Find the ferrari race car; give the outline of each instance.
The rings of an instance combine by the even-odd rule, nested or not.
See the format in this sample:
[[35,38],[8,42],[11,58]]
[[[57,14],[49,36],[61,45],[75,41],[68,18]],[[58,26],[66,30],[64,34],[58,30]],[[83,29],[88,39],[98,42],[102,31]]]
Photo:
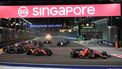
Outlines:
[[27,53],[25,54],[27,55],[31,55],[42,56],[46,55],[44,56],[51,56],[53,54],[51,50],[52,49],[46,48],[37,47],[33,48],[28,49]]
[[87,48],[85,49],[72,49],[71,53],[70,54],[71,58],[88,58],[92,59],[97,58],[101,58],[105,59],[111,56],[108,54],[106,54],[108,53],[104,51],[102,52],[101,52]]
[[62,40],[58,42],[57,45],[58,46],[66,46],[71,42],[68,40]]

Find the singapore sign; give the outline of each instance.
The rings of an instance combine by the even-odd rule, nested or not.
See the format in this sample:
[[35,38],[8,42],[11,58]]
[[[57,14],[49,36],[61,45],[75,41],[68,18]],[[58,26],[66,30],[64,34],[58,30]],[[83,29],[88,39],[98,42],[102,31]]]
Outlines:
[[80,4],[82,5],[34,5],[30,6],[32,5],[28,6],[0,6],[0,18],[19,18],[23,17],[24,18],[37,18],[52,17],[80,17],[95,16],[121,16],[121,8],[120,4],[88,4],[84,5]]

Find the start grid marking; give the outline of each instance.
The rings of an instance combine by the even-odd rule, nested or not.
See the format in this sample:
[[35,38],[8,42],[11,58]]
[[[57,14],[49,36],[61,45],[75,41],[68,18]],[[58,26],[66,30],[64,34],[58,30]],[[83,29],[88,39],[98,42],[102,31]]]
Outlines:
[[122,54],[110,54],[113,56],[120,58],[122,58]]

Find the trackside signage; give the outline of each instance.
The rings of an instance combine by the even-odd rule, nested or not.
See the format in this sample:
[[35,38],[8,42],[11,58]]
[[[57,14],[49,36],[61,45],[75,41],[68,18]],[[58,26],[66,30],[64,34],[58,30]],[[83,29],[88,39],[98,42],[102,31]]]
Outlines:
[[95,16],[120,16],[121,14],[120,4],[88,4],[86,5],[37,5],[33,6],[35,5],[31,6],[0,6],[0,18],[17,18],[15,17],[19,18],[21,17],[28,18],[35,18],[50,17],[80,17]]

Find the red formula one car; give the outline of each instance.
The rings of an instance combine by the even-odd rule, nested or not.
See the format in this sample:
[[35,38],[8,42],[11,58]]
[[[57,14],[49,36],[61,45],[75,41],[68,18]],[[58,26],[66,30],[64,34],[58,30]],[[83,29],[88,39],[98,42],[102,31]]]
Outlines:
[[77,58],[75,57],[80,58],[90,58],[94,59],[95,58],[100,58],[98,57],[105,59],[111,56],[105,52],[106,51],[101,52],[87,48],[85,49],[73,49],[70,54],[70,56],[73,58]]
[[27,53],[25,54],[30,55],[42,56],[46,55],[44,56],[51,56],[53,54],[51,50],[52,49],[47,48],[35,47],[36,48],[32,48],[28,49]]

